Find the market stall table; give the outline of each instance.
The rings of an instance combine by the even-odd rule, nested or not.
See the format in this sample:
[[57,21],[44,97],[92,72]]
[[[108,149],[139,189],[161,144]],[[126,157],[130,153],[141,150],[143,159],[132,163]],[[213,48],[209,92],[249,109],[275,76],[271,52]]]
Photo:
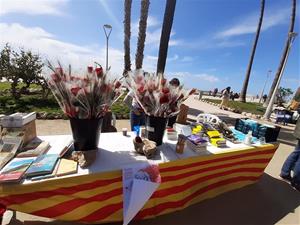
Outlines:
[[[133,134],[131,133],[126,137],[119,133],[101,133],[97,160],[87,169],[79,169],[77,174],[37,181],[24,180],[21,184],[0,184],[0,203],[4,204],[8,209],[28,213],[34,215],[62,220],[86,223],[103,223],[123,220],[122,168],[148,160],[144,157],[135,153],[132,142]],[[258,181],[279,145],[275,144],[249,146],[242,144],[234,144],[227,141],[228,147],[220,149],[209,145],[206,152],[196,153],[186,147],[183,154],[176,154],[175,149],[176,142],[165,140],[164,144],[159,147],[159,152],[154,159],[147,161],[158,164],[162,180],[160,185],[134,219],[143,219],[157,216],[183,209],[193,204],[229,191],[240,188]],[[62,135],[58,136],[44,136],[39,138],[50,142],[51,148],[47,154],[59,152],[65,144],[71,140],[71,136]]]

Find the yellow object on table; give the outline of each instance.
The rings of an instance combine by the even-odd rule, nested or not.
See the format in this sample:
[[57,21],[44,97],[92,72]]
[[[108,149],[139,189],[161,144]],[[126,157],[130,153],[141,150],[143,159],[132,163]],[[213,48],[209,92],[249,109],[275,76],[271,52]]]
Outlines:
[[192,130],[192,134],[197,134],[201,132],[203,128],[201,125],[196,125]]

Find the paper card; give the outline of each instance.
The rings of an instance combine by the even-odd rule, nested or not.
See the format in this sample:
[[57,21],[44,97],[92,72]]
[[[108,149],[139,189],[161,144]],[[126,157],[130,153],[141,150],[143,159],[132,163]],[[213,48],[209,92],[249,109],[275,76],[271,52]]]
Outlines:
[[123,171],[123,225],[127,225],[134,217],[145,204],[158,187],[161,182],[161,178],[159,172],[158,165],[152,165],[148,163],[142,163],[144,164],[135,165],[132,167],[124,168]]

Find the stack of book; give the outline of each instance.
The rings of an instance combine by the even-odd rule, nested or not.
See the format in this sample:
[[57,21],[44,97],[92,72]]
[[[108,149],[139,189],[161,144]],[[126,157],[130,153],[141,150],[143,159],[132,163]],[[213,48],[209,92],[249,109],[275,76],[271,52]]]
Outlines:
[[186,143],[189,148],[196,152],[203,151],[207,149],[208,141],[207,139],[198,135],[191,135],[187,136],[187,138]]
[[35,125],[36,113],[34,112],[30,113],[16,113],[6,116],[2,117],[0,121],[1,125],[3,128],[2,133],[9,133],[9,134],[22,132],[23,134],[23,143],[26,144],[28,143],[37,136],[36,133],[36,123]]
[[2,169],[0,173],[0,183],[13,182],[20,182],[24,178],[31,179],[32,181],[55,177],[63,176],[71,174],[77,173],[78,167],[78,162],[69,159],[61,158],[68,156],[71,151],[73,146],[71,142],[69,143],[59,151],[55,154],[51,154],[50,152],[46,154],[50,146],[48,142],[37,139],[34,140],[22,148],[21,147],[21,152],[17,151],[19,148],[23,138],[10,137],[6,137],[4,143],[0,144],[0,165]]

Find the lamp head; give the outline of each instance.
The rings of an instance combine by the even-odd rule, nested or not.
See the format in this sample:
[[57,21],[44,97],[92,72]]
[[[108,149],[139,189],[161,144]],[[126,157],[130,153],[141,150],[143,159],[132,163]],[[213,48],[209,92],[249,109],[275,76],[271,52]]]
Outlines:
[[107,29],[112,29],[112,26],[108,24],[104,24],[103,27]]

